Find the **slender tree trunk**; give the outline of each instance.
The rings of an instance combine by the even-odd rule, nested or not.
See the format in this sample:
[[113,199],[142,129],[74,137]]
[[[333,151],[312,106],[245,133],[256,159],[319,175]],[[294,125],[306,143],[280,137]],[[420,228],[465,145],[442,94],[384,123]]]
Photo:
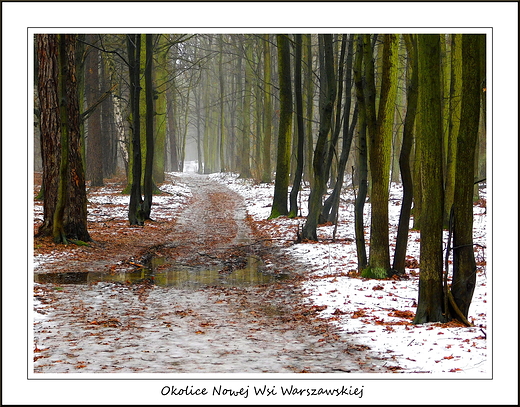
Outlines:
[[405,262],[411,210],[413,199],[413,182],[410,163],[410,157],[413,144],[413,136],[418,97],[418,72],[416,35],[411,34],[404,34],[408,57],[408,73],[407,107],[403,132],[403,140],[399,159],[399,163],[403,188],[403,195],[395,248],[393,263],[393,270],[399,274],[404,274],[405,270]]
[[[358,105],[359,114],[358,133],[358,174],[359,184],[358,191],[355,202],[354,215],[355,213],[355,226],[356,246],[358,262],[358,271],[360,272],[365,269],[368,263],[366,251],[366,244],[364,234],[364,223],[363,219],[364,209],[368,186],[367,184],[368,174],[368,169],[366,139],[366,112],[362,70],[363,70],[364,46],[363,36],[359,35],[357,39],[357,49],[354,67],[354,79],[356,91],[356,98]],[[353,175],[353,183],[354,181],[354,173]]]
[[421,161],[422,207],[422,215],[420,255],[420,271],[418,305],[413,323],[417,324],[429,322],[443,322],[447,320],[444,307],[443,274],[443,196],[442,173],[442,132],[440,66],[440,35],[423,34],[418,36],[419,99],[419,108],[421,112],[418,130],[418,137],[422,138],[421,146],[422,152]]
[[474,166],[469,163],[474,163],[478,136],[481,92],[480,57],[481,48],[480,35],[468,34],[462,34],[462,98],[460,131],[457,140],[457,150],[455,188],[457,192],[454,200],[453,261],[453,276],[452,291],[455,302],[463,315],[467,318],[476,282],[476,268],[473,244],[473,198]]
[[264,97],[264,128],[263,151],[262,159],[263,165],[262,182],[266,183],[271,182],[272,177],[271,162],[272,123],[272,117],[271,86],[271,54],[269,38],[269,34],[264,34],[263,50],[264,52],[264,84],[265,88]]
[[304,65],[304,81],[303,85],[304,89],[305,111],[306,124],[305,133],[307,136],[305,140],[306,144],[305,148],[304,171],[304,176],[306,181],[310,182],[312,178],[313,137],[313,112],[314,102],[313,73],[312,63],[313,59],[311,39],[312,39],[311,34],[305,34],[302,41],[305,64]]
[[328,178],[327,167],[324,163],[326,159],[327,151],[326,144],[331,127],[331,123],[336,95],[336,82],[334,70],[332,35],[328,34],[320,35],[322,40],[320,43],[323,48],[323,62],[320,67],[320,74],[326,78],[326,92],[322,97],[322,107],[320,117],[320,127],[313,159],[313,177],[314,181],[311,187],[309,202],[308,216],[302,231],[302,239],[317,241],[317,228],[322,207],[322,198],[325,191]]
[[141,34],[127,34],[127,41],[129,60],[130,86],[130,100],[132,121],[131,125],[132,135],[132,170],[129,211],[129,221],[130,225],[144,225],[143,202],[141,192],[141,184],[142,162],[141,153],[140,130],[141,125],[139,104],[140,98],[140,64]]
[[[111,93],[100,106],[101,110],[102,146],[104,152],[103,157],[103,176],[108,178],[116,174],[117,166],[117,133],[115,125],[115,117],[113,96]],[[100,62],[101,66],[101,85],[103,90],[112,88],[109,66],[109,62],[103,57]]]
[[290,149],[292,114],[292,102],[290,58],[290,54],[289,39],[287,34],[278,34],[277,37],[280,92],[280,114],[277,155],[276,173],[273,202],[270,218],[274,218],[288,214],[287,200],[288,200],[287,194],[289,181]]
[[243,113],[243,127],[240,157],[240,178],[251,178],[251,166],[250,162],[251,146],[251,96],[253,75],[252,64],[252,49],[251,38],[246,38],[245,43],[245,59],[244,94],[242,115]]
[[146,117],[145,121],[146,131],[146,153],[145,162],[144,185],[144,196],[143,211],[145,219],[150,219],[152,203],[152,197],[154,186],[152,175],[153,173],[154,147],[154,104],[153,93],[154,93],[152,77],[153,65],[153,42],[154,38],[153,34],[145,34],[145,51],[146,56],[145,75],[145,85]]
[[[322,213],[322,217],[325,222],[329,222],[336,223],[339,208],[340,196],[343,184],[346,167],[354,132],[358,112],[356,107],[351,121],[350,116],[352,92],[352,76],[353,54],[353,47],[354,41],[352,37],[349,40],[346,65],[345,70],[345,102],[342,114],[343,116],[343,124],[342,128],[343,138],[342,149],[337,168],[337,172],[336,181],[334,185],[333,191],[329,197],[324,202]],[[341,116],[338,111],[337,120],[338,132],[341,125],[339,118]],[[354,125],[349,129],[350,123]],[[340,104],[337,108],[340,109]]]
[[[365,233],[363,218],[365,204],[368,188],[367,182],[368,178],[368,166],[366,136],[366,107],[363,83],[363,77],[362,72],[364,63],[363,59],[365,56],[363,35],[359,35],[357,39],[357,46],[356,59],[354,65],[354,81],[356,88],[356,98],[359,108],[358,141],[358,173],[359,185],[354,208],[354,225],[356,236],[356,247],[358,262],[358,271],[360,272],[365,269],[368,263],[366,250]],[[352,174],[352,182],[354,182],[354,174]]]
[[446,154],[445,197],[444,214],[444,227],[448,225],[451,209],[454,201],[455,191],[455,169],[456,163],[457,141],[460,126],[461,114],[462,80],[462,34],[451,34],[451,70],[450,93],[449,97],[450,107],[449,111],[448,142]]
[[[87,177],[91,182],[91,186],[103,186],[103,161],[104,157],[102,132],[101,125],[101,110],[98,105],[90,115],[87,124],[88,129],[87,136]],[[87,105],[89,109],[97,102],[100,96],[99,53],[98,48],[90,47],[86,60],[86,67],[85,72],[86,78],[85,83],[86,87]],[[87,42],[94,43],[96,35],[91,34],[86,37]]]
[[225,95],[224,93],[225,87],[223,67],[223,37],[222,34],[219,38],[219,66],[218,64],[219,80],[220,104],[219,125],[220,123],[219,132],[220,137],[219,140],[219,144],[220,172],[226,172],[225,153],[226,136],[225,132],[224,111],[225,99]]
[[297,150],[296,167],[293,184],[290,194],[290,204],[289,217],[296,217],[298,214],[298,205],[297,200],[302,178],[304,163],[304,134],[303,111],[302,86],[301,70],[302,60],[302,38],[301,34],[295,34],[295,66],[294,70],[295,82],[295,91],[297,134]]

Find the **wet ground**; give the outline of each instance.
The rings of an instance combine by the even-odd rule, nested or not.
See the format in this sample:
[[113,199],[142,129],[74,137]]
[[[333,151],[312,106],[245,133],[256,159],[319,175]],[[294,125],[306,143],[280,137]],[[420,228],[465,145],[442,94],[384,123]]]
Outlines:
[[88,272],[66,272],[66,266],[57,267],[60,273],[37,275],[35,284],[34,373],[114,373],[119,372],[164,373],[288,373],[379,372],[380,361],[371,359],[364,346],[342,339],[332,326],[318,317],[319,307],[313,305],[305,298],[300,284],[306,272],[284,256],[276,247],[263,240],[256,240],[246,223],[242,197],[220,184],[212,182],[208,177],[194,174],[184,174],[183,179],[193,193],[191,201],[179,215],[175,226],[162,242],[149,247],[141,257],[132,261],[133,272],[107,273],[104,265],[89,264]]

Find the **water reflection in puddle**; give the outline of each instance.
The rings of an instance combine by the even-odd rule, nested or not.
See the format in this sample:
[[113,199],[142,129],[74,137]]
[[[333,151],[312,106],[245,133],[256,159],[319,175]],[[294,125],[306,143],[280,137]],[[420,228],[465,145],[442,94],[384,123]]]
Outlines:
[[139,271],[110,274],[93,272],[83,273],[69,273],[35,274],[35,282],[40,283],[71,284],[87,284],[101,282],[138,283],[144,280],[148,280],[159,286],[189,289],[195,289],[210,286],[217,286],[240,287],[273,283],[288,278],[286,274],[277,275],[265,273],[260,270],[262,263],[261,259],[252,256],[247,258],[247,263],[244,268],[235,270],[229,273],[222,273],[222,268],[217,267],[203,268],[197,268],[186,266],[178,266],[174,268],[157,271],[153,270],[164,263],[164,258],[157,258],[152,261],[150,269],[144,268]]

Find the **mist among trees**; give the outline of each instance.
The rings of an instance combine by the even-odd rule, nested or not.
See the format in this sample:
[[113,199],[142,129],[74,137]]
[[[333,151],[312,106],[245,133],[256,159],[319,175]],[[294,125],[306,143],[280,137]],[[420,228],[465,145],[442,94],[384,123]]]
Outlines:
[[[126,193],[130,194],[129,225],[145,226],[153,216],[153,193],[166,172],[182,172],[186,161],[197,161],[198,173],[233,172],[261,183],[274,183],[274,196],[270,218],[300,216],[300,204],[309,210],[298,240],[317,240],[317,225],[337,221],[341,190],[349,186],[356,191],[355,214],[358,267],[362,277],[385,278],[404,273],[407,238],[410,222],[421,231],[421,268],[418,308],[414,323],[466,318],[475,283],[475,262],[472,245],[472,203],[478,196],[478,184],[486,180],[486,36],[478,34],[60,34],[35,35],[35,144],[39,150],[34,162],[43,172],[44,222],[38,232],[60,243],[88,241],[85,185],[102,186],[105,179],[122,175],[127,181]],[[404,190],[397,245],[389,247],[388,226],[389,182],[402,182]],[[442,235],[447,228],[453,237],[454,275],[451,291],[444,280],[445,252]],[[363,225],[363,207],[368,199],[372,205],[370,225]],[[303,183],[311,188],[308,202],[299,202],[298,193]],[[370,240],[365,239],[364,226],[370,226]]]

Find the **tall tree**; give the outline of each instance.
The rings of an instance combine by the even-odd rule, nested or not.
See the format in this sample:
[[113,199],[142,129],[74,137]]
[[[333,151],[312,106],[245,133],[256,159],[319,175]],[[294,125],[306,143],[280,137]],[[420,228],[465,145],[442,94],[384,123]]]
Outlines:
[[[339,209],[341,189],[343,185],[346,166],[349,155],[354,132],[357,121],[358,111],[357,107],[355,108],[351,120],[352,78],[353,52],[354,41],[352,35],[348,41],[348,50],[346,59],[345,74],[345,79],[342,78],[342,69],[339,70],[340,80],[344,80],[345,84],[345,101],[342,113],[341,110],[341,104],[337,105],[336,130],[339,134],[340,127],[342,127],[343,140],[341,152],[337,168],[337,175],[333,190],[329,197],[325,201],[323,207],[322,216],[324,221],[329,222],[336,223]],[[343,125],[341,126],[341,117],[343,121]]]
[[223,172],[226,170],[225,149],[226,140],[225,127],[225,116],[224,112],[225,102],[225,85],[223,63],[223,48],[224,40],[222,34],[219,38],[219,57],[218,62],[219,84],[220,107],[219,118],[219,149],[220,167],[220,171]]
[[397,87],[398,37],[394,34],[384,34],[383,39],[383,45],[381,91],[376,124],[369,126],[369,159],[372,184],[371,193],[371,220],[369,269],[366,274],[375,277],[386,277],[390,269],[388,217],[389,185],[391,146]]
[[421,139],[421,153],[420,182],[422,186],[422,193],[420,198],[422,202],[421,224],[420,267],[418,306],[413,323],[417,324],[429,322],[443,322],[447,320],[444,307],[443,274],[443,191],[442,168],[442,133],[440,63],[440,36],[432,34],[418,35],[419,100],[420,118],[418,125],[417,137]]
[[130,84],[130,99],[131,121],[132,140],[131,145],[132,149],[132,169],[130,189],[129,220],[130,225],[143,225],[145,218],[143,211],[143,201],[141,191],[141,180],[142,166],[140,132],[141,123],[140,122],[140,87],[141,34],[127,34],[127,43]]
[[455,188],[457,192],[453,205],[454,221],[453,236],[454,240],[453,257],[453,279],[451,291],[456,304],[466,319],[476,283],[476,268],[473,245],[473,198],[474,170],[475,154],[478,136],[480,108],[480,101],[483,79],[480,72],[481,35],[471,34],[462,34],[462,83],[461,118],[460,129],[457,140],[457,148]]
[[[101,126],[101,108],[95,108],[89,116],[87,122],[87,145],[86,152],[87,157],[86,176],[91,182],[91,186],[103,186],[103,137]],[[86,98],[88,109],[95,105],[100,96],[100,81],[99,66],[100,54],[96,45],[89,48],[85,63],[85,76]],[[95,44],[97,35],[92,34],[87,34],[86,41],[91,44]]]
[[263,144],[262,165],[263,169],[262,178],[262,182],[271,182],[272,171],[271,170],[271,151],[272,129],[272,113],[271,90],[271,54],[269,34],[264,34],[263,37],[264,71],[264,84],[265,88],[264,97],[264,133]]
[[403,134],[403,138],[399,160],[399,164],[403,189],[403,195],[397,233],[393,264],[393,270],[399,274],[404,274],[405,268],[405,262],[411,211],[413,200],[413,182],[410,163],[410,158],[413,145],[413,136],[418,99],[418,72],[417,49],[417,37],[413,34],[404,34],[404,38],[408,55],[407,62],[407,106],[404,124]]
[[42,175],[42,187],[44,194],[44,220],[38,231],[38,235],[52,235],[54,211],[56,207],[60,158],[60,151],[61,145],[59,136],[60,132],[60,122],[58,113],[60,96],[58,87],[59,65],[58,61],[59,49],[58,35],[36,34],[38,69],[38,95],[40,110],[39,120],[43,174]]
[[295,84],[295,88],[294,92],[295,96],[296,112],[297,134],[297,147],[296,168],[293,181],[293,185],[290,194],[290,202],[289,217],[295,217],[298,213],[298,208],[297,199],[301,184],[304,166],[304,133],[303,110],[302,85],[302,38],[301,34],[295,34],[294,38],[295,48],[295,65],[294,70]]
[[448,227],[451,209],[454,201],[455,191],[455,174],[457,143],[461,118],[462,75],[462,34],[451,34],[451,76],[450,83],[448,129],[446,155],[445,192],[444,219],[444,225]]
[[39,235],[51,235],[56,243],[66,243],[70,240],[91,241],[87,228],[87,204],[84,172],[81,152],[80,133],[80,116],[77,90],[75,53],[76,35],[63,34],[59,35],[42,34],[37,36],[38,78],[38,94],[41,108],[40,123],[43,151],[44,221],[38,232]]
[[146,152],[144,178],[144,194],[143,211],[145,219],[150,219],[152,201],[152,197],[154,186],[152,175],[153,175],[154,147],[154,120],[155,116],[154,101],[154,92],[152,76],[153,66],[153,50],[154,34],[145,34],[145,56],[146,60],[144,76],[145,76],[145,90],[146,112],[145,120],[146,138]]
[[319,34],[320,46],[323,51],[323,57],[320,64],[320,75],[325,78],[324,89],[321,89],[320,97],[321,99],[320,124],[318,136],[314,152],[313,161],[313,180],[309,197],[308,208],[308,215],[302,231],[302,239],[317,241],[317,228],[322,208],[322,198],[326,190],[326,185],[329,175],[327,170],[331,168],[324,164],[326,160],[327,150],[327,140],[330,132],[337,87],[334,69],[333,44],[332,35],[328,34]]
[[[355,231],[356,247],[358,262],[358,271],[360,272],[365,269],[368,263],[367,259],[363,220],[364,208],[368,187],[367,183],[368,175],[367,146],[366,148],[366,107],[364,91],[363,74],[363,59],[365,55],[364,48],[364,40],[362,35],[358,35],[356,40],[357,44],[356,49],[356,55],[354,65],[354,80],[356,92],[356,99],[359,111],[357,161],[358,165],[358,192],[355,201],[354,216],[355,214]],[[353,175],[353,183],[354,181],[354,173]]]
[[250,178],[251,176],[250,156],[251,152],[251,107],[252,85],[253,77],[252,62],[252,40],[248,35],[245,40],[245,50],[244,54],[245,58],[244,62],[245,66],[244,87],[243,110],[242,109],[243,119],[242,124],[243,128],[240,146],[241,146],[240,157],[240,177],[245,178]]
[[287,34],[277,34],[279,80],[280,88],[280,115],[278,136],[277,151],[276,173],[273,202],[270,218],[274,218],[288,214],[287,198],[289,179],[290,155],[291,125],[292,127],[292,99],[291,80],[290,57],[290,42]]

